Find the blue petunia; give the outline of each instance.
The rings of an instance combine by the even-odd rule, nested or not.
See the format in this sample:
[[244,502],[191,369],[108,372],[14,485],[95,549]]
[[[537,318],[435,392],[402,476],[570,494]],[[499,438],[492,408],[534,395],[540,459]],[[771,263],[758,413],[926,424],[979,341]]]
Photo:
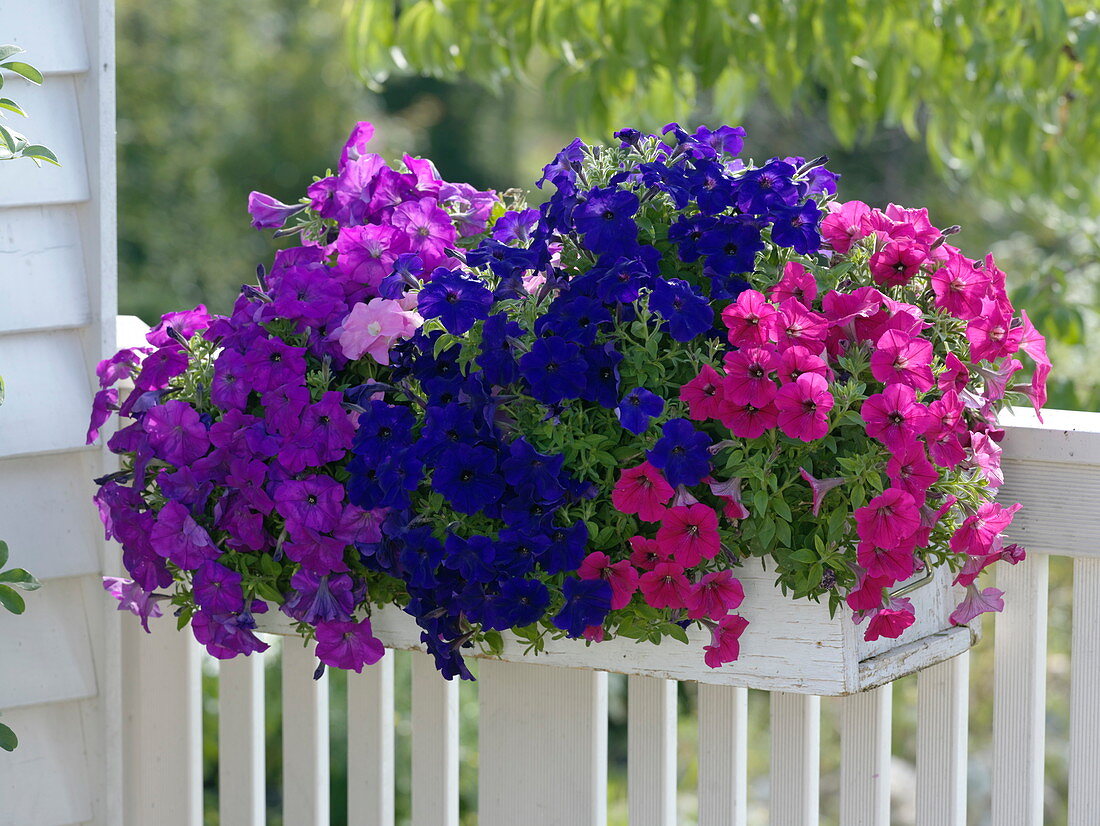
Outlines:
[[417,307],[419,314],[426,319],[439,318],[446,330],[451,334],[460,335],[468,331],[476,321],[486,319],[493,301],[492,292],[479,280],[457,271],[452,271],[445,268],[436,268],[431,281],[419,291]]
[[712,443],[710,437],[696,429],[689,420],[682,418],[668,420],[662,427],[662,437],[646,455],[652,465],[662,470],[668,482],[673,486],[698,484],[710,471],[710,456],[707,449]]
[[552,618],[554,625],[563,630],[571,637],[580,637],[588,626],[601,625],[611,609],[611,600],[612,590],[609,583],[604,579],[583,580],[570,578],[565,580],[562,590],[565,597],[565,603],[560,612]]
[[752,272],[755,267],[756,255],[765,248],[757,221],[745,216],[729,216],[723,218],[714,226],[703,233],[697,245],[698,251],[706,257],[706,265],[721,275]]
[[663,280],[658,278],[653,285],[648,307],[667,321],[669,333],[673,339],[682,342],[688,341],[709,330],[713,324],[713,310],[708,300],[694,291],[690,284],[680,279]]
[[637,243],[637,225],[633,219],[639,207],[639,198],[632,192],[613,187],[592,189],[585,194],[585,200],[572,212],[575,229],[583,235],[588,248],[599,255],[607,254],[616,256],[627,254]]
[[820,247],[821,239],[818,228],[821,216],[817,203],[809,199],[801,207],[777,210],[773,213],[774,221],[772,232],[772,240],[778,245],[791,248],[796,252],[803,255],[816,253]]
[[446,498],[457,511],[467,514],[473,514],[497,502],[504,492],[504,480],[496,473],[497,461],[495,452],[487,447],[458,444],[452,450],[445,452],[438,458],[432,479],[432,488]]
[[579,398],[584,389],[588,365],[582,357],[580,347],[558,336],[535,339],[530,351],[519,358],[520,372],[529,385],[532,397],[546,404],[555,404],[563,400]]
[[623,428],[637,435],[643,433],[648,427],[651,419],[660,415],[664,409],[665,400],[653,392],[638,386],[625,395],[617,408],[616,413]]

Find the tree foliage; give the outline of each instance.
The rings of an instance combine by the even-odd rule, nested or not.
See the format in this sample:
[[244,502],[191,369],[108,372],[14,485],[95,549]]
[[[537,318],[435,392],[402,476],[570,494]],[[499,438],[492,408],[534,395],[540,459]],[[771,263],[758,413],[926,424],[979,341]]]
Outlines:
[[975,172],[990,186],[1011,187],[1014,192],[1056,193],[1071,201],[1094,196],[1089,178],[1100,174],[1100,108],[1090,104],[1100,89],[1100,14],[1077,0],[917,0],[786,0],[779,2],[732,0],[345,0],[348,45],[360,74],[375,85],[395,74],[417,72],[440,78],[470,77],[497,89],[514,79],[546,81],[551,98],[577,115],[585,130],[604,133],[613,125],[658,126],[670,120],[717,113],[725,123],[738,117],[764,92],[786,112],[824,95],[829,125],[843,144],[851,146],[881,125],[901,125],[910,136],[922,138],[942,171]]

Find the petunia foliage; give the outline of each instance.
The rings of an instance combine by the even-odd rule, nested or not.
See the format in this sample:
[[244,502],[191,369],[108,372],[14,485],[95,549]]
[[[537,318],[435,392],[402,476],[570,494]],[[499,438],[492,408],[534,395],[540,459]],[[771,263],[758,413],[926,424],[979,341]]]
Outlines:
[[542,206],[442,181],[429,162],[407,156],[392,166],[367,149],[373,130],[365,122],[354,129],[336,171],[316,180],[298,205],[253,193],[249,206],[255,224],[296,240],[242,292],[229,316],[211,316],[204,307],[165,316],[141,346],[102,362],[90,441],[116,410],[123,423],[107,444],[123,458],[122,470],[102,479],[96,499],[109,537],[119,540],[131,580],[107,583],[122,605],[149,621],[166,601],[215,657],[263,650],[255,616],[277,610],[292,618],[326,665],[358,670],[383,655],[369,620],[378,607],[395,605],[413,617],[443,676],[469,678],[465,652],[499,652],[507,631],[538,653],[549,637],[685,639],[692,623],[712,632],[701,658],[713,668],[736,659],[749,621],[737,570],[756,558],[789,596],[849,608],[869,639],[899,636],[915,619],[900,584],[947,565],[968,593],[952,617],[958,624],[1002,605],[1001,592],[973,584],[989,564],[1024,556],[1003,534],[1018,507],[992,501],[1001,484],[999,408],[1026,400],[1041,409],[1050,365],[1040,333],[1010,305],[995,261],[968,259],[922,211],[841,201],[825,158],[742,158],[743,129],[667,126],[659,136],[624,128],[609,147],[570,143],[544,169]]

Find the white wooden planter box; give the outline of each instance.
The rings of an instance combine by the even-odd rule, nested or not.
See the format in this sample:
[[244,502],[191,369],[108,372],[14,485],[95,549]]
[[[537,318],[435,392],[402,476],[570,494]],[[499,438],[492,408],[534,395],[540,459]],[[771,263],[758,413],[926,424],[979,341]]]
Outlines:
[[[968,649],[980,637],[980,627],[951,626],[948,617],[963,595],[963,589],[950,586],[951,574],[941,567],[931,581],[909,594],[917,620],[900,638],[864,642],[865,625],[857,626],[845,606],[830,619],[827,605],[789,598],[774,585],[774,574],[754,560],[736,572],[745,590],[745,600],[739,612],[751,622],[741,637],[740,659],[715,670],[705,665],[703,647],[710,643],[710,632],[696,628],[688,629],[689,645],[667,638],[658,645],[621,638],[588,644],[583,640],[547,640],[544,653],[524,655],[526,644],[505,633],[504,661],[590,669],[778,691],[831,696],[853,693],[878,686],[950,658]],[[389,649],[423,650],[419,629],[411,616],[392,606],[373,612],[373,631]],[[257,617],[258,631],[277,634],[293,634],[293,623],[279,612]],[[480,656],[470,648],[466,656]]]

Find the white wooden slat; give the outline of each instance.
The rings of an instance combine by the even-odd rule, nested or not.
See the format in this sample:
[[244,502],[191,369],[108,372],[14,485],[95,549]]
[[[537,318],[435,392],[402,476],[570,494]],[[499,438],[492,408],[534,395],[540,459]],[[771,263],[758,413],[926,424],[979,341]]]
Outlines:
[[675,826],[677,811],[677,685],[676,681],[631,675],[628,679],[628,806],[631,826]]
[[147,636],[134,616],[118,614],[116,619],[121,623],[123,680],[122,685],[124,793],[128,824],[156,824],[160,826],[201,826],[203,821],[202,784],[201,648],[188,631],[177,632],[174,618],[167,616],[149,621],[151,633]]
[[1048,582],[1048,557],[1036,553],[1014,566],[998,565],[997,584],[1005,593],[1005,609],[996,619],[995,647],[993,764],[991,789],[993,826],[1038,826],[1042,823],[1043,801]]
[[887,826],[890,818],[890,779],[892,702],[892,683],[879,688],[840,698],[841,771],[840,776],[840,822],[848,826]]
[[[42,581],[101,571],[98,549],[103,539],[103,531],[92,500],[95,488],[92,478],[100,473],[97,455],[86,450],[52,455],[0,460],[0,535],[9,544],[12,566],[28,568]],[[34,491],[35,508],[27,507],[27,491]],[[4,410],[0,407],[0,432],[5,428]]]
[[75,330],[0,336],[0,373],[4,378],[7,396],[0,413],[0,457],[79,449],[84,445],[92,396],[89,368],[80,335]]
[[[89,71],[88,53],[82,28],[81,4],[76,0],[37,0],[30,4],[16,0],[0,0],[0,20],[4,21],[4,42],[20,46],[27,50],[28,54],[19,56],[45,73],[74,73]],[[49,21],[49,25],[42,25],[42,21]],[[12,95],[17,101],[20,95]]]
[[85,148],[74,76],[61,75],[51,77],[40,87],[27,86],[20,89],[16,99],[29,117],[20,121],[18,130],[54,151],[62,165],[58,167],[47,163],[38,168],[30,160],[0,164],[0,207],[82,202],[89,200],[91,193],[85,159]]
[[84,701],[26,708],[4,713],[2,720],[16,732],[20,740],[19,748],[12,753],[0,752],[0,826],[63,826],[90,821],[93,817],[90,765],[86,761],[87,748],[82,729],[82,709],[90,703]]
[[219,662],[219,699],[218,723],[219,729],[219,801],[220,823],[238,826],[263,826],[266,822],[264,694],[264,655],[258,653]]
[[0,210],[0,296],[0,331],[6,332],[79,326],[92,321],[85,271],[81,231],[76,208],[72,206],[51,206]]
[[819,819],[820,708],[819,696],[772,692],[771,697],[771,822],[788,826],[817,826]]
[[969,670],[969,653],[964,654],[922,671],[918,675],[917,727],[916,826],[966,826],[966,814]]
[[348,745],[348,810],[349,826],[393,826],[395,814],[394,799],[395,768],[394,691],[394,653],[388,652],[377,664],[364,668],[362,674],[348,673],[347,693]]
[[747,689],[740,687],[698,684],[698,773],[699,826],[745,826],[748,808],[747,779],[748,738]]
[[318,680],[312,679],[318,664],[312,646],[306,647],[299,638],[286,638],[282,646],[283,792],[283,823],[299,826],[328,826],[330,818],[329,764],[329,689],[327,672]]
[[97,690],[81,577],[52,581],[44,588],[27,596],[26,613],[18,617],[0,610],[0,663],[4,672],[17,678],[0,680],[0,709],[57,702],[93,697]]
[[1072,627],[1069,774],[1068,826],[1089,826],[1100,823],[1100,785],[1097,781],[1097,769],[1100,765],[1100,636],[1097,632],[1100,627],[1100,559],[1079,559],[1074,562],[1074,582]]
[[[458,686],[456,680],[445,681],[435,668],[432,656],[415,652],[412,657],[412,775],[412,826],[457,826],[459,811],[458,780]],[[485,742],[481,739],[483,764]]]
[[483,826],[513,826],[517,824],[538,824],[542,826],[604,826],[607,819],[607,673],[580,669],[551,668],[486,660],[479,665],[479,823]]

